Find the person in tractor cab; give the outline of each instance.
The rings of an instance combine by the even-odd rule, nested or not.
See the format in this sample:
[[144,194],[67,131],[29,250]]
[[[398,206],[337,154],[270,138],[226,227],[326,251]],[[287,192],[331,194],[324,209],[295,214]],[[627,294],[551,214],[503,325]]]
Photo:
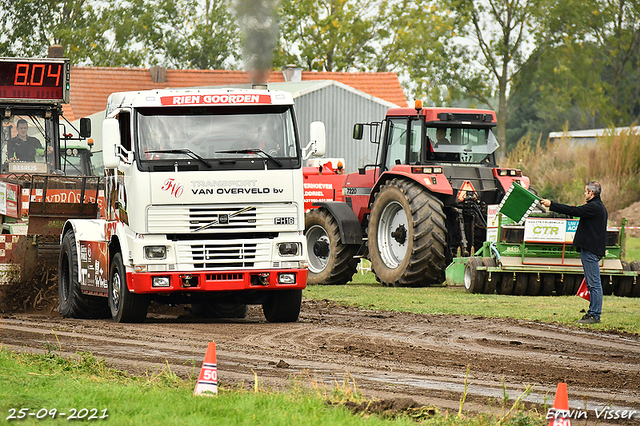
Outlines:
[[446,138],[447,128],[437,128],[436,133],[436,137],[437,141],[436,145],[442,144],[446,144],[450,145],[451,144],[450,140]]
[[543,198],[540,203],[552,211],[575,217],[581,217],[574,237],[573,244],[580,252],[587,287],[590,293],[590,306],[586,314],[577,322],[583,324],[590,324],[599,323],[602,309],[603,293],[599,265],[600,259],[605,255],[606,245],[606,234],[608,213],[600,197],[601,191],[601,186],[598,182],[592,181],[585,186],[584,192],[586,203],[580,206],[570,206],[554,202]]
[[[16,161],[35,162],[36,153],[41,156],[44,155],[44,149],[41,143],[38,139],[27,135],[28,129],[28,123],[24,118],[17,121],[17,136],[8,141],[7,150],[7,156],[9,161]],[[47,146],[47,153],[50,154],[53,152],[53,146]]]

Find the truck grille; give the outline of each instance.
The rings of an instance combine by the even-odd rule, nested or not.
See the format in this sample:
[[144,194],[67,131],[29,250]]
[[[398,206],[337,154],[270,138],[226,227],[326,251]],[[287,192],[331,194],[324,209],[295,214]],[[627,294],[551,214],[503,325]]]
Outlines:
[[193,269],[197,270],[204,269],[208,270],[251,267],[257,267],[269,264],[271,246],[271,242],[267,240],[257,240],[250,241],[238,240],[212,241],[196,241],[177,243],[177,250],[179,269]]
[[297,208],[295,204],[260,204],[255,206],[245,205],[227,205],[205,206],[192,205],[182,206],[153,206],[148,209],[147,214],[148,232],[154,234],[211,234],[265,231],[273,231],[280,232],[297,230],[297,224],[284,225],[276,224],[276,218],[293,218],[297,221]]

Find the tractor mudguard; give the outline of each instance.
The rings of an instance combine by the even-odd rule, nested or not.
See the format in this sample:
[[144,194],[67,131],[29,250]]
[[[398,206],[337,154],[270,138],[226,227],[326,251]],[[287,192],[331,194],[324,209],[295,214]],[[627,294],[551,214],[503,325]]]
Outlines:
[[357,217],[351,208],[345,202],[330,201],[325,202],[317,202],[313,203],[313,207],[323,207],[327,209],[336,220],[338,222],[340,234],[340,238],[343,244],[361,244],[363,238],[361,225]]

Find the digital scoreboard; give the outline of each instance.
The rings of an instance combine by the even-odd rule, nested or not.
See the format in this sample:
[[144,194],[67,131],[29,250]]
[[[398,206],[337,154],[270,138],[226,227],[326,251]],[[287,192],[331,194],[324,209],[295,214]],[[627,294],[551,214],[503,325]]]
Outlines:
[[30,59],[0,58],[0,101],[9,100],[23,102],[53,102],[57,101],[67,103],[69,102],[70,63],[68,59]]

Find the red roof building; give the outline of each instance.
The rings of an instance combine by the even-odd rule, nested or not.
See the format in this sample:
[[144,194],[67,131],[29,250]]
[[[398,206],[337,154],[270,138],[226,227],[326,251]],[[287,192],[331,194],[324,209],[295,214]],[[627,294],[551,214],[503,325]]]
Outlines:
[[[64,115],[71,121],[94,114],[105,109],[108,96],[112,93],[117,92],[170,88],[237,85],[250,84],[250,75],[243,71],[207,70],[166,70],[155,67],[149,69],[143,68],[77,67],[72,67],[70,81],[70,104],[64,105]],[[310,81],[331,80],[339,82],[355,89],[399,106],[407,106],[407,100],[399,81],[397,74],[392,72],[377,73],[315,72],[301,71],[300,81]],[[282,71],[270,71],[269,83],[285,82],[285,78]]]

